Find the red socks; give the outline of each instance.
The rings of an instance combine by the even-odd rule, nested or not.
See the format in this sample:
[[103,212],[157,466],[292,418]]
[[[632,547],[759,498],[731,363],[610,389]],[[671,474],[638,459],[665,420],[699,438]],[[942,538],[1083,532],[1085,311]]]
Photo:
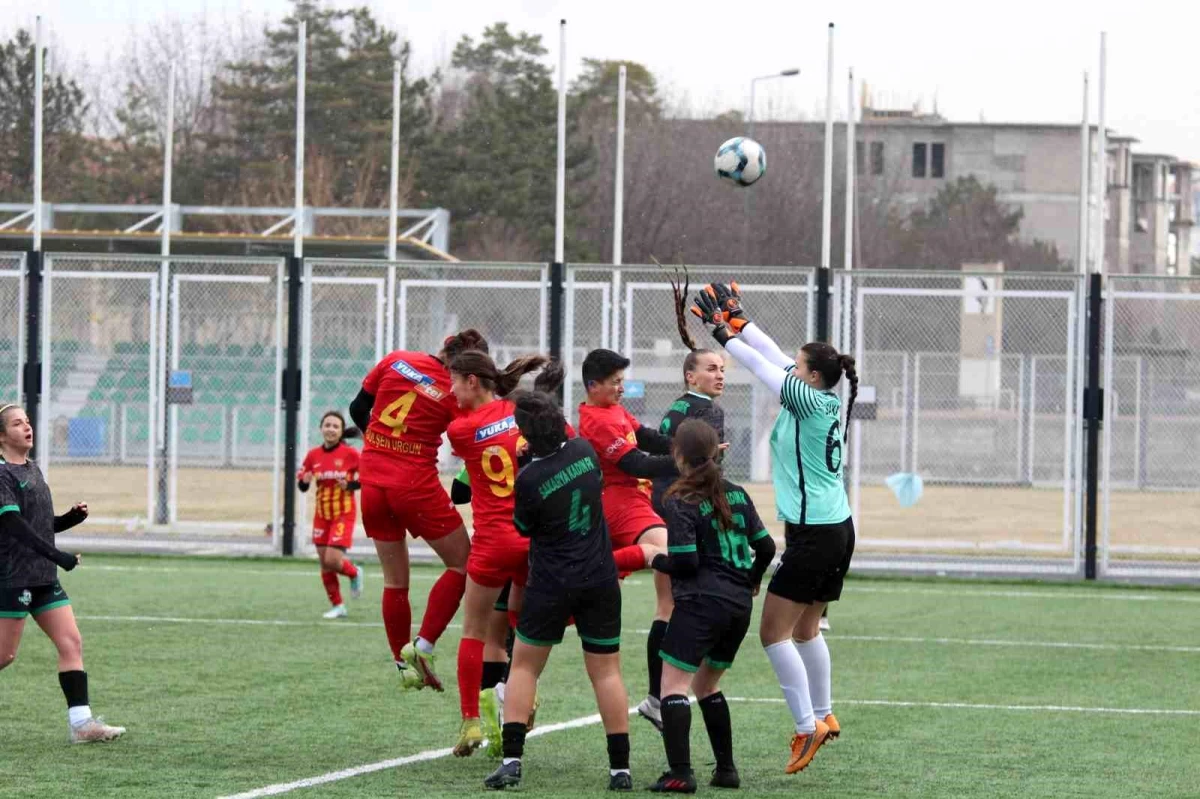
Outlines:
[[482,682],[484,642],[480,639],[462,638],[458,650],[457,673],[460,695],[461,715],[465,718],[479,718],[479,696]]
[[613,554],[616,565],[619,572],[626,573],[638,571],[646,568],[645,558],[645,554],[640,546],[636,545],[632,545],[616,550]]
[[340,591],[338,575],[337,573],[326,571],[321,571],[321,578],[328,597],[332,605],[336,606],[342,604],[342,597]]
[[431,588],[426,609],[418,636],[432,644],[436,643],[457,612],[466,587],[466,574],[447,569]]
[[[401,648],[410,641],[411,629],[411,608],[408,596],[408,588],[385,587],[382,596],[382,614],[388,641],[396,661],[401,660]],[[337,575],[333,575],[335,582]]]
[[513,610],[508,610],[507,613],[509,627],[514,630],[518,627],[519,613]]
[[354,580],[358,575],[358,569],[348,558],[343,558],[341,567],[340,574]]

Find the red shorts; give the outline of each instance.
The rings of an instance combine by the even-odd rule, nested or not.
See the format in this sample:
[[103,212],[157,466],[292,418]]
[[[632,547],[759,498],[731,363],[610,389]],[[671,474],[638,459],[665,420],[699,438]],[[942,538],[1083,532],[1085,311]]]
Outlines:
[[638,538],[646,531],[655,527],[665,527],[665,522],[653,509],[650,497],[636,491],[620,492],[605,491],[602,496],[602,505],[614,551],[636,543]]
[[514,532],[498,535],[480,535],[476,530],[467,564],[467,575],[479,585],[496,588],[503,587],[510,579],[515,585],[524,586],[527,582],[530,540],[521,536]]
[[313,528],[313,543],[317,546],[330,546],[348,550],[352,545],[353,534],[356,518],[356,513],[352,512],[329,519],[314,517]]
[[361,503],[364,528],[368,537],[379,541],[403,541],[407,533],[426,540],[436,540],[449,534],[463,525],[463,521],[437,476],[436,472],[429,472],[428,476],[415,476],[402,486],[383,487],[374,485],[364,485],[361,490]]

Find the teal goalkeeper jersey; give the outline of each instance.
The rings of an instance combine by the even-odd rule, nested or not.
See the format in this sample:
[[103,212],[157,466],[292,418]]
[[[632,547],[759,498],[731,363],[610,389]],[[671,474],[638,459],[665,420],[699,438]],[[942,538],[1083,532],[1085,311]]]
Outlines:
[[836,394],[816,390],[792,374],[790,368],[781,387],[780,399],[783,409],[775,423],[770,439],[773,462],[773,479],[778,519],[800,525],[838,524],[851,516],[843,481],[843,446],[840,422],[840,400]]

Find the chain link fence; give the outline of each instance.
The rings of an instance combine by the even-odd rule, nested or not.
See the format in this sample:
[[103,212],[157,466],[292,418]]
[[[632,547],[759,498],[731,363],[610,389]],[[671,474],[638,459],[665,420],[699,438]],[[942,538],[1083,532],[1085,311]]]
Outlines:
[[25,258],[23,253],[13,254],[0,254],[0,310],[3,320],[0,324],[0,394],[5,402],[21,402],[23,393],[23,371],[25,351],[25,305],[24,282]]
[[1196,457],[1200,441],[1200,279],[1113,276],[1108,279],[1104,323],[1104,369],[1105,421],[1103,429],[1102,469],[1104,486],[1100,548],[1101,574],[1112,577],[1200,576],[1200,461]]

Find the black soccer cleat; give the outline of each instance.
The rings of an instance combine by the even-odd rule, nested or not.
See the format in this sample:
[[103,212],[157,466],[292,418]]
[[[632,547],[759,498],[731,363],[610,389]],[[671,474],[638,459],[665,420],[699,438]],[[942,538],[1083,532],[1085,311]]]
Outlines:
[[519,787],[521,780],[521,761],[514,761],[506,764],[502,764],[484,780],[484,787],[493,790],[503,790],[510,787]]
[[655,792],[696,793],[697,785],[693,772],[689,771],[681,775],[670,771],[664,773],[655,784],[648,786],[647,791]]
[[714,769],[709,785],[713,787],[731,789],[736,789],[740,788],[740,777],[736,768],[732,767],[725,769],[719,768]]
[[610,779],[608,787],[608,791],[633,791],[633,786],[632,779],[629,772],[622,771],[610,775]]

